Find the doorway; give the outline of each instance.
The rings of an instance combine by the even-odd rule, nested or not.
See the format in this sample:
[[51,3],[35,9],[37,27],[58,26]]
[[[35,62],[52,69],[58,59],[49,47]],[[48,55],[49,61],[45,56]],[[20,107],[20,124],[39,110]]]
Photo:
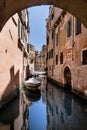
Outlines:
[[72,89],[71,78],[71,72],[69,68],[70,67],[65,67],[64,72],[64,85],[65,89],[71,90]]

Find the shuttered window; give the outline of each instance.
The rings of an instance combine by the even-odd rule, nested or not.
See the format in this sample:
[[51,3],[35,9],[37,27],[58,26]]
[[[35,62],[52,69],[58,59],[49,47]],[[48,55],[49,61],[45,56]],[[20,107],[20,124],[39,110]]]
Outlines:
[[56,55],[56,66],[58,63],[58,55]]
[[49,43],[49,36],[47,36],[47,46]]
[[81,32],[81,23],[77,18],[76,20],[76,35],[80,34]]
[[56,46],[58,46],[58,32],[56,35]]
[[67,24],[67,37],[70,37],[71,35],[71,30],[72,32],[71,27],[71,23],[72,23],[70,19]]
[[83,64],[83,65],[87,64],[87,50],[84,50],[82,54]]
[[61,52],[60,55],[60,64],[63,64],[63,52]]

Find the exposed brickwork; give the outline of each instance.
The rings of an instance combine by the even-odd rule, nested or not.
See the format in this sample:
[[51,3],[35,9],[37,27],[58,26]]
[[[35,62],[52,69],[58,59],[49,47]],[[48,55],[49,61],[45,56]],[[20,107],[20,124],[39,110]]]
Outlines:
[[[53,25],[51,28],[52,32],[53,30],[55,31],[53,40],[51,37],[51,39],[49,38],[49,43],[47,47],[48,47],[48,54],[51,46],[52,47],[54,52],[53,58],[49,59],[49,57],[47,62],[48,70],[48,77],[54,80],[54,81],[59,83],[63,85],[66,84],[71,83],[68,85],[72,85],[72,90],[78,91],[78,92],[83,94],[83,95],[87,96],[87,70],[87,64],[83,65],[83,50],[87,50],[87,29],[81,23],[81,33],[80,31],[78,35],[76,35],[76,21],[77,19],[71,15],[72,14],[66,13],[63,17],[62,12],[60,16],[59,14],[60,20],[61,21],[57,24],[55,30]],[[47,20],[47,24],[49,25],[52,23],[56,24],[54,23],[56,15],[58,15],[55,10],[55,12],[54,18],[50,20],[49,17],[51,17],[52,14],[50,12],[50,15]],[[71,27],[71,32],[70,36],[67,36],[67,32],[69,28],[68,29],[68,24],[69,20],[71,20],[71,24],[69,23]],[[68,73],[66,71],[68,77],[68,79],[66,79],[67,77],[63,77],[65,76],[64,73],[66,67],[68,67],[69,70]],[[47,31],[47,37],[49,37],[50,37],[51,33],[51,31],[49,32],[48,26]],[[51,6],[50,10],[51,9],[56,10],[57,9]],[[64,54],[62,54],[63,56],[61,60],[61,51]],[[57,58],[56,60],[56,54],[58,57],[58,59]],[[58,37],[56,36],[57,34],[58,36]],[[58,60],[58,62],[57,64],[57,60]],[[71,82],[69,81],[70,79],[71,81]],[[57,41],[58,43],[55,42]],[[68,33],[70,33],[69,31]],[[53,65],[53,69],[52,67]],[[62,60],[64,61],[61,61]]]

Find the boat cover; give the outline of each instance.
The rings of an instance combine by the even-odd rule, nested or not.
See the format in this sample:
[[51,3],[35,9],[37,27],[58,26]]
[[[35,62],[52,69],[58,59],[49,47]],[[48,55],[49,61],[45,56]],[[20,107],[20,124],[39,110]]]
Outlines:
[[37,80],[37,79],[33,77],[31,78],[30,78],[26,81],[24,82],[26,83],[39,84],[41,82]]

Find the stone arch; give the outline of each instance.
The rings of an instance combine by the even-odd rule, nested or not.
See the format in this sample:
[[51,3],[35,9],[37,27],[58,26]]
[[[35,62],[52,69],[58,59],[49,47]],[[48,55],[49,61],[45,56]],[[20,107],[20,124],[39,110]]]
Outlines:
[[71,90],[72,88],[71,77],[72,79],[71,74],[71,72],[68,66],[66,66],[64,70],[64,85],[65,89]]
[[87,27],[87,0],[15,0],[17,1],[13,0],[0,0],[0,30],[1,30],[6,22],[12,15],[25,8],[39,5],[46,5],[51,4],[55,6],[56,7],[62,8],[63,9],[69,12],[81,20],[86,27]]

